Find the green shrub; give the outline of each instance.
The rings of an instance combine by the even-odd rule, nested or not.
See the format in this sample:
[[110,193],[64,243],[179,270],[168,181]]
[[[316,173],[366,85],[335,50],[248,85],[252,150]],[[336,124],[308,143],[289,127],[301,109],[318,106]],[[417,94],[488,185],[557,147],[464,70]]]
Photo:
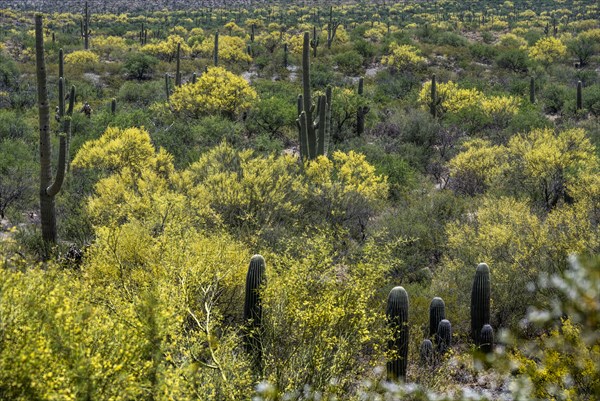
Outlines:
[[155,67],[158,63],[158,59],[150,55],[143,53],[139,52],[135,52],[128,56],[123,65],[123,69],[130,77],[138,80],[142,80],[146,78],[151,75]]
[[363,64],[363,58],[359,52],[355,50],[351,50],[346,52],[336,54],[333,59],[336,64],[341,72],[347,75],[358,75],[361,73]]

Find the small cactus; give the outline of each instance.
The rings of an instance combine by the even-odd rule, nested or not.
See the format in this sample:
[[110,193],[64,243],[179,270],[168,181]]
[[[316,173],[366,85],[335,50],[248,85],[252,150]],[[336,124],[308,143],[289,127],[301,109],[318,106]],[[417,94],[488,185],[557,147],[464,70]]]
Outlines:
[[576,104],[577,110],[582,110],[583,106],[582,91],[582,82],[580,81],[578,81],[577,86],[577,93]]
[[[365,105],[359,105],[357,111],[357,136],[361,136],[364,133],[365,119],[366,114],[369,112],[370,108]],[[358,83],[358,94],[361,99],[363,98],[364,86],[364,80],[361,76]]]
[[112,98],[111,103],[111,114],[116,114],[116,109],[117,105],[116,100],[115,98]]
[[437,350],[440,355],[442,355],[450,348],[451,344],[452,332],[451,324],[448,320],[444,319],[439,322],[437,333]]
[[219,31],[215,32],[214,42],[214,46],[213,55],[214,66],[218,66],[218,61],[219,39]]
[[168,103],[170,100],[170,78],[168,74],[169,73],[165,73],[165,83],[166,99]]
[[492,327],[488,324],[483,326],[480,335],[480,344],[479,348],[484,354],[488,354],[492,353],[494,346],[494,332]]
[[490,318],[490,271],[488,265],[484,263],[480,263],[477,267],[472,287],[471,302],[471,336],[476,345],[480,345],[480,333],[484,325],[489,324]]
[[175,85],[178,87],[180,87],[182,83],[181,81],[180,62],[181,43],[177,43],[176,60],[176,66]]
[[434,353],[433,344],[430,339],[426,339],[421,343],[420,350],[420,359],[422,364],[431,365],[433,364],[434,358]]
[[260,337],[262,322],[262,308],[260,290],[264,286],[266,281],[265,270],[265,261],[263,257],[257,254],[252,257],[250,263],[246,279],[244,311],[244,320],[246,323],[246,332],[244,338],[245,345],[247,350],[253,357],[255,367],[260,371],[262,368],[262,353]]
[[388,325],[392,332],[392,338],[388,342],[388,348],[395,353],[394,357],[387,362],[387,372],[388,378],[392,380],[405,379],[407,370],[409,333],[408,320],[409,297],[406,291],[402,286],[397,286],[392,289],[389,294],[387,304],[386,313]]
[[536,102],[535,95],[535,81],[534,77],[531,77],[530,80],[530,103],[533,104]]
[[446,318],[445,313],[445,304],[442,298],[438,297],[434,297],[431,302],[429,309],[429,336],[431,337],[435,335],[438,330],[438,326],[441,321]]

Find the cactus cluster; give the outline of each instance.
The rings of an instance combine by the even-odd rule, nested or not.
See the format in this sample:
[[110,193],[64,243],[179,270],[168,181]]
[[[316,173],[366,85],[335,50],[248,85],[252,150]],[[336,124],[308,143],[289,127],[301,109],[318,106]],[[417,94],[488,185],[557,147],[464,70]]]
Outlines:
[[305,31],[303,39],[302,73],[303,87],[303,95],[299,95],[298,100],[298,116],[297,123],[299,131],[300,153],[303,161],[312,160],[327,153],[331,129],[331,113],[332,91],[331,87],[327,87],[326,94],[318,97],[315,115],[315,106],[312,102],[310,78],[309,41],[309,33]]

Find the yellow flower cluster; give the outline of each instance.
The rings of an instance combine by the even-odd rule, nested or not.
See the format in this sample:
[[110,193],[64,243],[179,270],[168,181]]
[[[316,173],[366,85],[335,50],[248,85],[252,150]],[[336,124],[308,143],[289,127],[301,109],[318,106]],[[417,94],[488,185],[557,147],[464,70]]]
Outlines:
[[143,46],[141,50],[146,53],[156,56],[156,57],[170,61],[176,56],[177,48],[178,44],[181,44],[181,56],[189,54],[191,50],[182,37],[178,35],[169,35],[166,40],[156,43],[151,43]]
[[[252,60],[251,56],[247,54],[245,41],[241,38],[236,36],[220,35],[219,38],[219,46],[218,50],[219,60],[235,63],[242,62],[251,62]],[[206,38],[200,43],[195,44],[192,49],[193,53],[198,53],[206,57],[212,57],[214,50],[214,37],[212,36]]]
[[221,67],[212,67],[199,78],[195,84],[190,83],[177,88],[171,97],[171,104],[174,110],[178,112],[183,112],[197,117],[202,115],[221,114],[232,117],[251,106],[253,102],[257,100],[258,96],[256,92],[243,78],[232,73]]
[[[470,109],[479,109],[486,115],[493,118],[517,114],[519,110],[519,100],[512,96],[487,96],[478,90],[461,88],[455,82],[449,81],[445,83],[437,83],[437,96],[441,102],[440,106],[442,112],[455,113]],[[431,102],[431,82],[427,81],[423,86],[419,94],[418,102],[425,108],[428,108]]]
[[423,64],[426,60],[425,58],[419,55],[420,50],[410,45],[399,45],[395,42],[392,42],[389,47],[390,49],[390,54],[382,57],[381,63],[399,70],[401,70],[418,66]]
[[79,50],[68,54],[64,57],[64,61],[66,64],[81,65],[87,65],[97,63],[99,62],[99,57],[94,53],[90,51],[83,50]]
[[567,48],[560,39],[550,36],[539,39],[529,50],[529,55],[531,59],[538,61],[544,64],[549,64],[562,59],[567,55]]

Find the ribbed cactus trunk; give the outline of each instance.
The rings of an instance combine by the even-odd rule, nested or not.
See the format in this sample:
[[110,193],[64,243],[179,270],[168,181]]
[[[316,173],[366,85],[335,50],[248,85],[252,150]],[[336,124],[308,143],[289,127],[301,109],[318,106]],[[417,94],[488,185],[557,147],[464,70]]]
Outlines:
[[168,74],[169,73],[165,73],[165,87],[166,99],[168,103],[170,100],[170,78]]
[[[52,182],[51,157],[50,118],[46,79],[47,77],[44,54],[43,22],[42,15],[38,14],[35,17],[36,70],[40,141],[40,192],[40,212],[43,241],[55,244],[57,237],[55,203],[55,197],[62,185],[66,170],[67,137],[63,133],[60,137],[59,160],[55,180]],[[59,80],[63,95],[62,103],[64,101],[64,80]],[[62,108],[64,112],[64,102]]]
[[488,354],[492,353],[494,346],[494,332],[492,327],[488,323],[482,327],[480,334],[480,349],[484,354]]
[[582,82],[580,81],[578,81],[577,86],[577,93],[576,104],[577,110],[582,110],[583,106],[582,91]]
[[251,356],[255,367],[258,373],[262,372],[262,345],[261,341],[262,323],[262,307],[260,291],[266,282],[265,269],[265,259],[260,255],[254,255],[251,259],[246,279],[245,299],[244,308],[244,321],[246,322],[244,340],[245,346],[247,351]]
[[446,318],[445,313],[445,304],[442,298],[438,297],[434,297],[431,302],[429,309],[429,335],[430,337],[434,336],[437,332],[439,323]]
[[531,77],[530,80],[530,89],[529,87],[530,94],[529,92],[530,98],[530,103],[533,104],[536,102],[535,91],[535,81],[534,77]]
[[[365,105],[359,105],[357,111],[357,136],[362,136],[364,132],[365,122],[365,116],[369,111],[369,107]],[[364,78],[360,76],[358,84],[358,94],[360,99],[363,100],[364,86]]]
[[430,339],[426,339],[421,343],[420,350],[420,359],[422,364],[430,365],[433,364],[434,358],[434,350],[432,341]]
[[317,27],[313,26],[313,38],[310,42],[310,44],[313,50],[313,57],[316,58],[317,56],[317,49],[319,42],[319,40],[317,34],[316,28]]
[[440,355],[442,355],[450,348],[451,344],[452,334],[452,329],[451,324],[448,320],[444,319],[440,321],[438,325],[436,339],[437,337],[437,350]]
[[312,160],[315,156],[315,150],[314,145],[316,142],[316,135],[313,126],[313,108],[310,83],[310,52],[309,45],[310,41],[308,32],[305,32],[303,39],[302,73],[303,81],[303,110],[306,116],[307,128],[307,133],[306,138],[307,144],[308,158]]
[[437,111],[438,101],[437,94],[436,75],[434,74],[432,75],[431,84],[431,98],[430,111],[433,117],[436,118],[437,116]]
[[471,302],[471,336],[476,345],[480,345],[481,341],[480,337],[481,331],[484,325],[489,324],[490,320],[490,273],[488,265],[484,263],[480,263],[477,267],[472,287]]
[[215,32],[214,43],[213,58],[214,66],[218,66],[219,56],[218,58],[219,42],[219,31]]
[[86,0],[85,5],[84,12],[83,29],[84,45],[84,49],[87,50],[89,49],[89,38],[90,34],[89,25],[89,18],[88,3]]
[[181,76],[180,67],[181,47],[181,43],[177,43],[176,60],[176,66],[175,85],[178,87],[182,86],[181,85]]
[[392,333],[392,337],[388,342],[388,348],[395,354],[387,363],[387,375],[390,380],[406,379],[408,356],[409,330],[408,321],[409,298],[407,293],[403,287],[397,286],[390,291],[388,298],[386,311],[387,321],[389,327]]
[[64,53],[62,48],[60,48],[59,51],[58,67],[59,73],[59,78],[64,77]]

